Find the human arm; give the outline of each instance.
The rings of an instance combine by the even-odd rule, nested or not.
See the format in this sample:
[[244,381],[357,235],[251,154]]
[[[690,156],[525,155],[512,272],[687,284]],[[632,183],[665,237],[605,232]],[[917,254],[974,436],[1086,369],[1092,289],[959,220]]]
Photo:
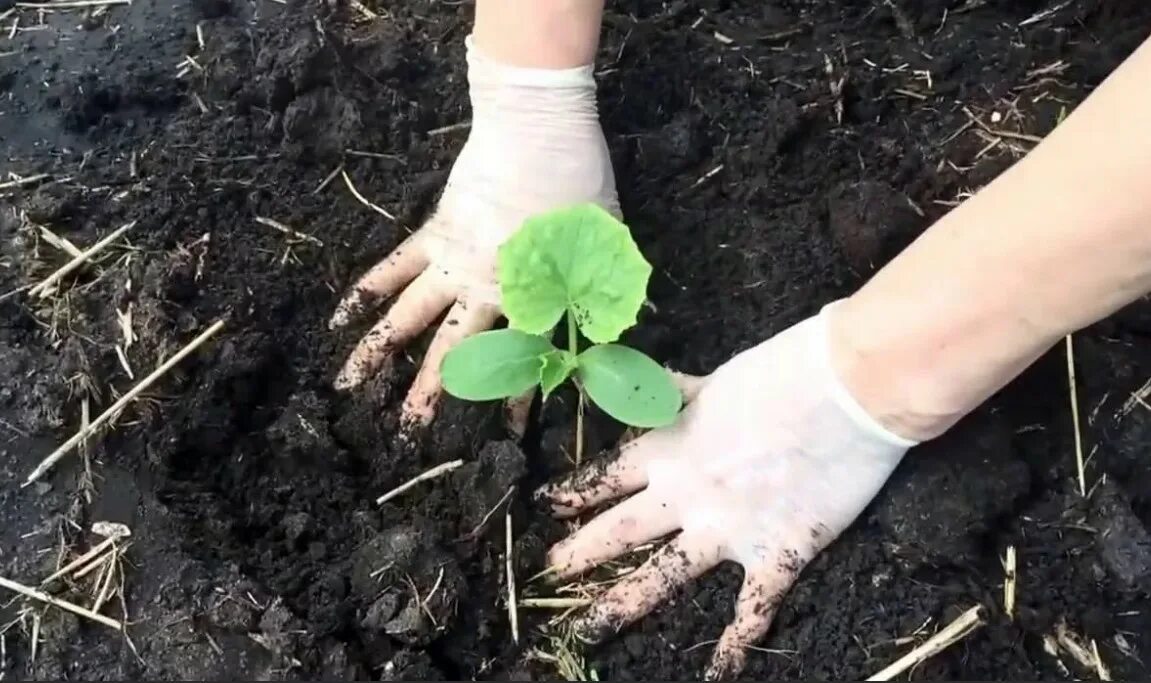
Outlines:
[[767,632],[777,607],[804,566],[858,518],[912,445],[941,433],[1030,364],[1063,335],[1099,319],[1151,289],[1151,143],[1142,121],[1151,104],[1145,85],[1151,81],[1151,42],[1143,46],[1056,131],[1024,160],[934,226],[855,295],[737,355],[694,386],[687,407],[673,427],[649,432],[621,448],[618,456],[541,490],[539,496],[564,518],[625,497],[550,550],[549,561],[561,582],[638,546],[674,533],[673,539],[596,599],[576,627],[587,640],[600,640],[644,615],[684,584],[728,560],[743,566],[744,580],[731,622],[717,643],[706,678],[724,678],[741,670],[746,650]]
[[474,27],[475,45],[493,60],[511,66],[545,69],[563,69],[592,64],[598,46],[604,5],[604,0],[477,0]]
[[885,427],[922,440],[938,435],[1021,372],[1062,337],[1104,317],[1151,290],[1151,146],[1146,119],[1151,106],[1151,42],[1147,41],[1030,154],[935,224],[843,304],[831,319],[835,363],[853,394]]
[[[467,40],[468,79],[472,118],[469,136],[454,165],[435,211],[423,226],[357,281],[337,307],[330,326],[342,328],[394,296],[391,307],[350,353],[334,383],[338,389],[352,390],[377,374],[387,378],[402,348],[445,314],[403,403],[403,423],[409,431],[431,422],[441,393],[440,364],[447,351],[462,339],[492,326],[501,314],[495,268],[497,247],[529,216],[567,203],[595,202],[619,214],[612,167],[598,117],[592,61],[597,47],[603,0],[477,0],[475,32]],[[521,430],[528,400],[516,400],[509,419],[514,430]]]

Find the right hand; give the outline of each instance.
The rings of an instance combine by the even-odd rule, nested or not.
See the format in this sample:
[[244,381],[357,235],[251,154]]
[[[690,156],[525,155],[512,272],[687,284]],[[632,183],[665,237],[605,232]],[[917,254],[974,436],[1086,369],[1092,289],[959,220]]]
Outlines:
[[539,493],[560,517],[570,517],[627,495],[631,497],[604,511],[550,551],[548,559],[559,579],[569,578],[670,533],[679,533],[635,571],[625,576],[599,597],[577,624],[577,634],[595,643],[646,614],[683,585],[726,560],[742,564],[745,576],[733,620],[718,642],[707,679],[730,677],[742,668],[746,649],[764,635],[780,602],[804,566],[854,521],[877,493],[914,442],[891,433],[869,416],[850,394],[832,364],[828,323],[835,306],[733,357],[709,376],[684,385],[688,405],[674,425],[647,433],[623,446],[616,461],[595,463]]
[[[403,405],[403,425],[408,429],[429,424],[442,391],[440,365],[446,353],[462,339],[491,327],[501,315],[496,267],[498,247],[532,215],[568,204],[595,202],[620,218],[613,169],[597,114],[595,82],[591,66],[559,70],[520,68],[497,63],[480,53],[468,37],[468,79],[473,112],[471,132],[449,176],[443,195],[432,217],[392,253],[363,275],[339,304],[331,320],[331,328],[342,327],[389,297],[397,296],[388,312],[352,351],[335,382],[337,389],[353,389],[378,372],[389,373],[397,353],[447,310]],[[521,433],[531,395],[516,401],[508,416],[513,430]]]

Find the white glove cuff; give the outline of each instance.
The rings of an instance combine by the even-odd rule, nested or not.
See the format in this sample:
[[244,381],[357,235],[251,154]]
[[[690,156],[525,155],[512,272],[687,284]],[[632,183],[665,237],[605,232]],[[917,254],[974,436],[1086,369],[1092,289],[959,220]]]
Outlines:
[[500,63],[483,54],[474,44],[474,37],[470,33],[465,39],[469,69],[468,78],[472,84],[516,86],[555,89],[574,88],[572,89],[595,90],[594,65],[587,65],[566,69],[550,69],[519,67]]
[[837,406],[862,430],[880,440],[893,446],[906,449],[916,446],[919,442],[895,434],[884,427],[862,407],[839,378],[831,363],[830,336],[828,318],[829,312],[841,301],[834,301],[823,307],[817,317],[819,342],[824,345],[818,355],[819,371],[824,374],[825,385]]

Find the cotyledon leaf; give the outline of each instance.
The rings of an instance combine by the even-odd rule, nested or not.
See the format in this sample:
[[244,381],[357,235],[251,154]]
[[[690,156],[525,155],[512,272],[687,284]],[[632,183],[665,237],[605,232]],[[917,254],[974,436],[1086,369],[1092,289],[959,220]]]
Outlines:
[[539,382],[541,357],[555,349],[546,338],[511,329],[484,332],[465,338],[447,353],[440,368],[444,388],[449,394],[465,400],[480,401],[520,396]]
[[657,428],[673,423],[682,407],[682,395],[668,371],[642,352],[616,343],[589,347],[579,355],[576,373],[582,387],[592,401],[612,417],[626,424],[643,428]]

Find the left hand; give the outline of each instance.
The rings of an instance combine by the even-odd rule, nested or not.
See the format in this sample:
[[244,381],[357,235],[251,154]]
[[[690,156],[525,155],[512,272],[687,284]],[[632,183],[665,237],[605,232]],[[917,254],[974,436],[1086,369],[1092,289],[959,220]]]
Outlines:
[[[354,389],[376,373],[388,374],[400,349],[444,316],[404,402],[401,420],[406,432],[431,423],[442,391],[440,365],[447,352],[462,339],[492,326],[502,314],[497,269],[498,248],[533,214],[571,204],[593,202],[620,216],[613,169],[597,111],[595,79],[591,65],[567,69],[528,69],[496,62],[478,48],[470,36],[467,40],[468,84],[473,113],[471,133],[451,171],[433,216],[416,232],[358,280],[338,306],[329,324],[337,329],[370,312],[383,301],[395,297],[388,311],[351,352],[335,381],[336,389]],[[508,421],[513,431],[522,432],[530,396],[510,402]]]
[[888,432],[853,399],[831,365],[827,319],[835,306],[736,356],[683,393],[690,403],[673,426],[647,433],[623,446],[616,461],[596,464],[539,493],[560,517],[569,517],[626,494],[636,494],[598,517],[552,549],[547,560],[559,579],[571,577],[634,548],[674,532],[679,534],[598,598],[576,625],[576,635],[595,643],[646,614],[677,589],[727,559],[744,565],[745,577],[733,620],[720,638],[706,676],[708,681],[736,674],[743,668],[745,648],[765,635],[775,611],[803,567],[852,522],[877,493],[913,442]]

